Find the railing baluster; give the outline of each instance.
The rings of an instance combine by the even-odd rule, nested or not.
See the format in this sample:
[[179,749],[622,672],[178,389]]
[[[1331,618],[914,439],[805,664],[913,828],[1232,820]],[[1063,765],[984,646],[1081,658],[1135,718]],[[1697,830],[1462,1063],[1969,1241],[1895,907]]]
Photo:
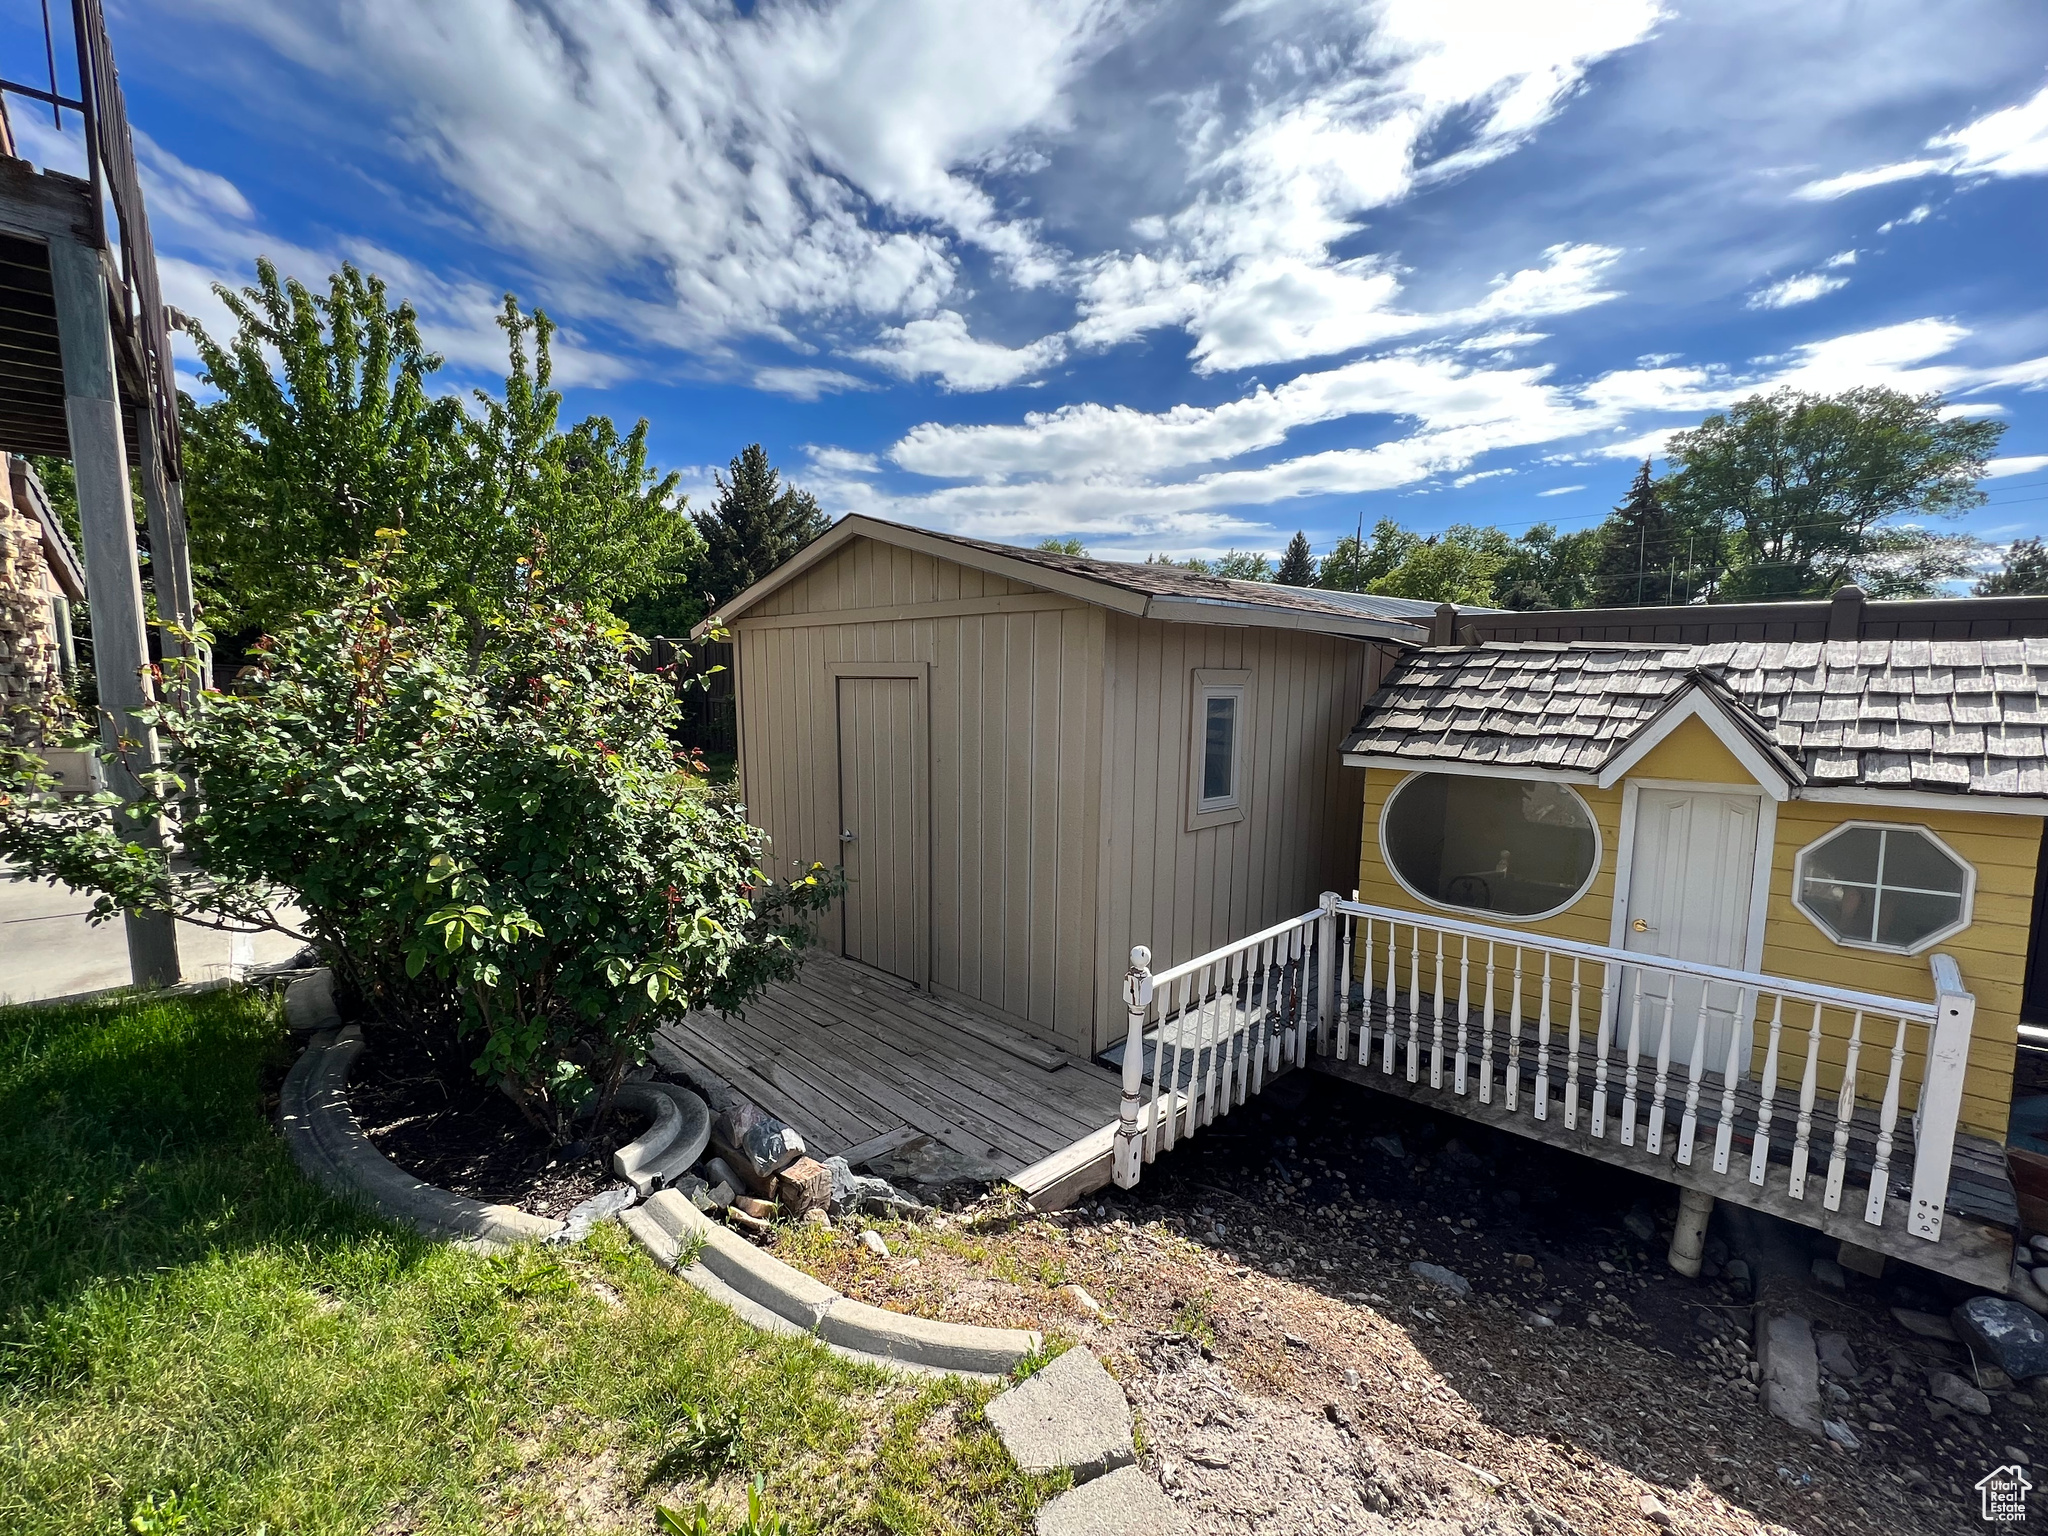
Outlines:
[[1801,1084],[1791,1168],[1787,1192],[1794,1200],[1803,1200],[1808,1167],[1814,1103],[1817,1095],[1819,1050],[1821,1042],[1823,1004],[1815,1002]]
[[1494,941],[1488,940],[1486,945],[1480,1071],[1478,1094],[1480,1103],[1491,1105],[1493,1090],[1493,1027],[1496,948]]
[[1768,1163],[1774,1100],[1778,1084],[1784,998],[1782,994],[1775,994],[1763,1074],[1763,1082],[1759,1102],[1757,1127],[1753,1142],[1749,1180],[1752,1185],[1762,1186],[1765,1181]]
[[1420,926],[1411,923],[1411,944],[1408,1000],[1409,1022],[1406,1063],[1406,1080],[1411,1083],[1418,1082],[1419,1075],[1420,986]]
[[[1239,1107],[1262,1086],[1265,1060],[1265,1036],[1270,1025],[1273,984],[1272,975],[1274,939],[1267,939],[1257,947],[1252,962],[1255,981],[1245,989],[1245,1007],[1240,1035],[1240,1068],[1230,1108]],[[1254,1016],[1254,996],[1258,997],[1258,1010]]]
[[1518,1110],[1520,1097],[1520,1066],[1523,1005],[1524,961],[1522,947],[1518,945],[1515,952],[1511,991],[1505,1097],[1505,1107],[1511,1114]]
[[1545,950],[1539,1011],[1533,1110],[1533,1118],[1538,1121],[1547,1121],[1549,1112],[1549,1062],[1552,1025],[1552,954]]
[[[1337,981],[1338,993],[1334,1017],[1336,1022],[1336,1058],[1340,1061],[1347,1061],[1350,1030],[1349,997],[1352,981],[1353,953],[1358,919],[1346,916],[1340,920],[1342,926],[1341,959]],[[1370,919],[1367,919],[1366,952],[1370,954]],[[1370,989],[1368,980],[1366,995],[1368,1019]],[[1359,1060],[1364,1061],[1365,1049],[1361,1044]]]
[[1837,1103],[1836,1122],[1823,1201],[1824,1208],[1830,1211],[1839,1210],[1844,1182],[1856,1094],[1857,1073],[1864,1016],[1862,1010],[1856,1010],[1853,1017]]
[[1889,1062],[1874,1151],[1874,1163],[1866,1199],[1864,1220],[1869,1224],[1882,1227],[1888,1193],[1893,1140],[1900,1107],[1903,1073],[1906,1056],[1907,1020],[1903,1017],[1898,1019]]
[[1691,1166],[1698,1124],[1698,1114],[1710,1011],[1709,1006],[1710,984],[1702,982],[1700,1005],[1691,1058],[1689,1076],[1676,1159],[1680,1166]]
[[1580,1092],[1581,1000],[1582,980],[1580,959],[1573,957],[1570,987],[1569,1050],[1566,1068],[1565,1107],[1565,1125],[1568,1130],[1576,1130],[1578,1126]]
[[[1141,1138],[1145,1162],[1154,1161],[1165,1137],[1161,1116],[1162,1081],[1166,1076],[1167,1017],[1171,1010],[1168,1005],[1173,988],[1169,985],[1155,989],[1152,1007],[1156,1017],[1153,1054],[1153,1088],[1148,1115],[1143,1125]],[[1139,1046],[1142,1054],[1142,1036]]]
[[1388,926],[1386,970],[1386,981],[1384,991],[1384,1004],[1386,1031],[1383,1037],[1382,1070],[1384,1075],[1392,1075],[1395,1069],[1397,1046],[1396,1033],[1397,965],[1397,924],[1390,920]]
[[1716,1129],[1713,1171],[1724,1175],[1729,1171],[1736,1104],[1736,1086],[1745,1025],[1751,1016],[1749,988],[1738,989],[1736,1007],[1732,1016],[1728,1047],[1724,1068],[1724,1079],[1719,1122]]
[[1667,1110],[1668,1087],[1676,988],[1676,978],[1666,973],[1649,1122],[1645,1150],[1653,1156],[1661,1155],[1663,1134]]
[[1609,1059],[1619,997],[1619,967],[1612,959],[1603,962],[1600,1016],[1596,1031],[1594,1096],[1590,1131],[1594,1138],[1605,1139],[1608,1098]]
[[1459,1097],[1467,1093],[1468,1063],[1469,986],[1470,972],[1469,938],[1460,937],[1459,987],[1454,1079],[1454,1091]]
[[1444,971],[1445,961],[1443,935],[1440,929],[1435,934],[1432,1041],[1429,1059],[1429,1084],[1432,1089],[1442,1089],[1445,1036],[1445,998]]
[[1631,1012],[1626,1051],[1622,1100],[1622,1145],[1631,1147],[1635,1146],[1635,1130],[1637,1111],[1638,1064],[1640,1051],[1641,1013],[1643,982],[1643,969],[1639,963],[1634,969],[1634,985],[1632,989]]
[[1218,1115],[1218,1098],[1228,1094],[1232,1040],[1231,1015],[1235,1009],[1239,973],[1242,967],[1242,951],[1236,951],[1223,957],[1219,966],[1219,985],[1213,1015],[1212,1038],[1203,1106],[1202,1125],[1213,1125]]

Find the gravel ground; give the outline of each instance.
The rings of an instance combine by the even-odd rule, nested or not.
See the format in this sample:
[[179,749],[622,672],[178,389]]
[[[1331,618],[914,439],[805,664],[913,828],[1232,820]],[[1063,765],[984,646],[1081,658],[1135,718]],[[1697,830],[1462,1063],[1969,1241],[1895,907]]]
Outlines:
[[[1927,1395],[1931,1371],[1973,1369],[1960,1346],[1913,1337],[1892,1318],[1894,1305],[1944,1313],[1964,1292],[1896,1262],[1881,1282],[1850,1274],[1806,1298],[1817,1329],[1841,1334],[1855,1361],[1827,1382],[1828,1410],[1860,1444],[1854,1451],[1795,1432],[1761,1411],[1750,1376],[1748,1289],[1724,1270],[1688,1282],[1662,1262],[1677,1199],[1669,1187],[1339,1084],[1305,1078],[1236,1112],[1147,1170],[1141,1186],[1047,1218],[993,1196],[920,1226],[877,1221],[892,1253],[881,1260],[856,1243],[858,1224],[782,1228],[776,1250],[853,1295],[901,1310],[982,1323],[1032,1326],[1093,1347],[1128,1388],[1140,1418],[1144,1462],[1177,1501],[1188,1532],[1639,1533],[1902,1533],[1984,1531],[1972,1485],[1992,1467],[2048,1445],[2048,1383],[2021,1392],[1988,1376],[1990,1415],[1961,1414]],[[1439,1265],[1470,1286],[1466,1295],[1409,1267]]]

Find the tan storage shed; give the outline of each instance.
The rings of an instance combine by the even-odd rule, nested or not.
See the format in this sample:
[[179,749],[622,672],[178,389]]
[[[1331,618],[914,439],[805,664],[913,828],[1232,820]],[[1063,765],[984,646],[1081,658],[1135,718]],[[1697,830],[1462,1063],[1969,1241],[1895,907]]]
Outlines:
[[1090,1056],[1123,1036],[1120,986],[1132,944],[1148,944],[1162,967],[1311,906],[1322,889],[1351,889],[1362,799],[1357,774],[1340,766],[1339,746],[1396,645],[1427,643],[1430,604],[1205,577],[1172,567],[1106,562],[971,540],[850,516],[715,615],[734,635],[741,795],[778,871],[813,861],[845,865],[849,893],[819,929],[825,947]]

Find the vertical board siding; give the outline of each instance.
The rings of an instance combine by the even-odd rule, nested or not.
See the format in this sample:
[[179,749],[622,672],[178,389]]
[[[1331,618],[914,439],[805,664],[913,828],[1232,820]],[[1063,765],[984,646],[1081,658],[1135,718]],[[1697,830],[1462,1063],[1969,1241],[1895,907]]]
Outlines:
[[[1109,1045],[1125,1025],[1120,985],[1132,945],[1151,947],[1154,969],[1177,963],[1313,905],[1322,889],[1350,890],[1361,805],[1360,773],[1340,767],[1340,746],[1381,666],[1377,649],[1349,640],[1281,630],[1163,623],[1113,615],[1107,619],[1102,742],[1096,1049]],[[1245,816],[1238,822],[1187,832],[1193,673],[1207,668],[1249,670]]]
[[[1103,613],[1084,604],[1022,612],[918,617],[917,605],[1032,593],[1032,589],[926,555],[860,538],[774,594],[737,625],[743,792],[750,820],[770,837],[770,871],[786,875],[793,862],[839,862],[839,695],[829,668],[833,662],[915,661],[929,664],[929,973],[934,985],[999,1011],[1079,1051],[1090,1048],[1095,1005],[1095,840],[1100,822],[1099,773]],[[820,923],[821,942],[843,953],[843,911]],[[748,625],[746,618],[773,616],[782,627]],[[906,610],[901,619],[871,617],[892,607]],[[813,614],[820,622],[789,625],[788,617]],[[839,611],[863,615],[852,622],[832,622]]]

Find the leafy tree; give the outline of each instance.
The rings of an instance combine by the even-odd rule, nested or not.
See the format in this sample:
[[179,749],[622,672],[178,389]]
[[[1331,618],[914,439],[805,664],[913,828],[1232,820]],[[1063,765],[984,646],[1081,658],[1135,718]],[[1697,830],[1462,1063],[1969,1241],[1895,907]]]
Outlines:
[[1211,563],[1198,557],[1190,557],[1179,561],[1170,555],[1162,553],[1149,556],[1144,563],[1174,567],[1205,575],[1213,574]]
[[738,1008],[770,980],[792,974],[806,914],[835,895],[835,878],[815,866],[779,883],[760,870],[761,841],[740,810],[696,787],[668,732],[678,708],[671,683],[633,667],[633,637],[607,616],[533,591],[476,626],[442,605],[417,614],[391,572],[402,557],[393,551],[346,571],[333,602],[262,642],[257,679],[239,693],[209,692],[153,711],[169,764],[136,816],[175,816],[189,863],[138,843],[115,797],[63,798],[35,758],[0,750],[0,852],[21,872],[96,892],[95,921],[139,909],[232,929],[279,928],[310,941],[360,1003],[446,1051],[460,1046],[482,1076],[508,1085],[531,1119],[562,1140],[579,1105],[603,1107],[658,1028],[694,1007]]
[[382,281],[345,264],[319,296],[262,259],[253,288],[215,287],[237,327],[225,343],[195,332],[205,378],[220,394],[203,405],[181,400],[195,582],[212,629],[228,633],[274,628],[330,590],[343,561],[367,558],[381,529],[404,530],[407,539],[393,562],[416,605],[445,601],[476,623],[526,591],[540,567],[564,598],[615,606],[670,581],[697,553],[675,475],[659,477],[646,466],[647,423],[622,436],[608,418],[592,417],[564,432],[559,427],[560,394],[551,387],[550,321],[539,312],[526,316],[509,294],[499,323],[507,335],[509,370],[501,397],[476,390],[473,411],[431,387],[443,360],[425,347],[411,306],[392,302]]
[[1058,538],[1048,537],[1039,542],[1036,547],[1039,551],[1066,555],[1076,557],[1087,557],[1087,549],[1079,537]]
[[1951,518],[1984,499],[1975,486],[2005,426],[1983,419],[1944,418],[1939,394],[1910,395],[1883,387],[1860,387],[1829,398],[1788,390],[1751,397],[1672,439],[1667,451],[1674,470],[1659,487],[1680,528],[1711,530],[1725,539],[1725,574],[1712,593],[1718,600],[1763,600],[1826,596],[1851,580],[1881,596],[1923,595],[1965,570],[1973,540],[1940,534],[1901,518]]
[[2048,595],[2048,547],[2039,536],[2015,541],[2006,548],[2002,566],[1979,579],[1972,589],[1977,596]]
[[1375,524],[1369,545],[1355,536],[1346,536],[1320,564],[1317,584],[1332,590],[1365,592],[1373,589],[1373,584],[1388,577],[1421,541],[1420,537],[1388,519],[1381,519]]
[[1271,582],[1274,578],[1271,564],[1266,556],[1253,552],[1233,549],[1211,563],[1211,573],[1219,577],[1256,582]]
[[1297,531],[1288,544],[1273,578],[1277,583],[1292,586],[1307,587],[1316,585],[1317,567],[1304,531]]
[[1561,535],[1548,523],[1529,529],[1511,545],[1495,578],[1494,604],[1519,610],[1583,607],[1593,586],[1593,567],[1600,535],[1596,528]]
[[831,523],[809,492],[783,484],[760,444],[755,443],[729,462],[730,479],[718,475],[719,497],[708,513],[692,514],[704,544],[701,587],[714,607],[743,591],[825,531]]
[[1370,584],[1367,590],[1376,594],[1459,604],[1492,605],[1496,580],[1507,563],[1513,544],[1498,528],[1454,525],[1443,533],[1417,539],[1394,569]]

